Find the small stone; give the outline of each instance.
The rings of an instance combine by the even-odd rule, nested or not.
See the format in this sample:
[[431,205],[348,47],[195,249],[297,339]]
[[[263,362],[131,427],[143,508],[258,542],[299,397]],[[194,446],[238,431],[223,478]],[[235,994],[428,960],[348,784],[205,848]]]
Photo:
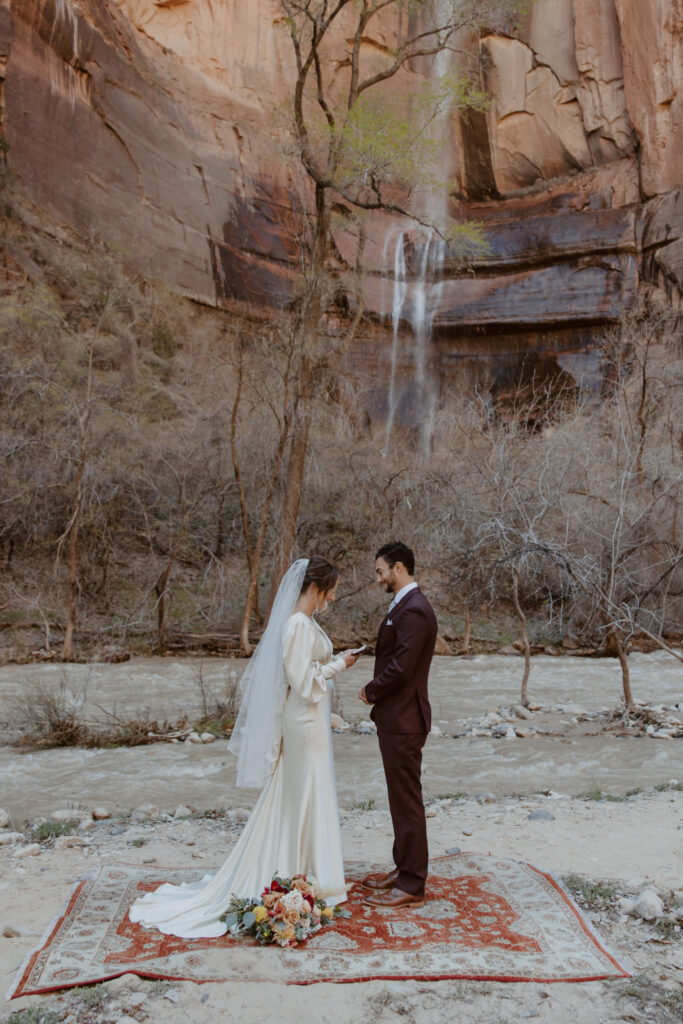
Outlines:
[[463,830],[463,835],[470,837],[473,835],[473,831]]
[[632,915],[635,910],[635,902],[633,899],[626,897],[622,897],[617,900],[617,907],[623,914]]
[[4,809],[0,807],[0,828],[8,828],[10,824],[11,820],[9,813]]
[[209,732],[205,732],[200,735],[201,742],[206,744],[215,743],[216,737],[213,733]]
[[78,847],[82,847],[88,844],[91,841],[76,835],[57,836],[54,843],[54,849],[57,850]]
[[461,848],[457,846],[456,846],[451,847],[446,849],[446,854],[449,855],[455,855],[460,853],[461,852]]
[[502,738],[507,736],[508,724],[502,722],[493,726],[492,735],[496,738]]
[[636,914],[644,920],[654,920],[662,916],[664,912],[664,906],[661,899],[653,889],[645,889],[638,897],[635,902],[634,909]]
[[330,718],[331,724],[331,729],[338,731],[345,731],[350,729],[350,725],[338,714],[332,713]]
[[22,847],[15,851],[14,856],[17,859],[22,859],[30,857],[39,856],[41,853],[41,849],[40,844],[34,843],[26,846]]
[[121,835],[128,831],[128,826],[120,825],[116,825],[110,829],[110,835],[115,836]]
[[16,938],[21,937],[22,931],[14,926],[10,924],[4,924],[2,931],[2,935],[7,938]]
[[431,729],[431,735],[440,737],[445,735],[438,725],[433,725]]
[[122,991],[139,988],[142,983],[140,978],[136,975],[132,973],[127,973],[107,982],[107,989],[109,993]]
[[14,832],[7,832],[0,835],[0,845],[12,845],[25,840],[23,833]]
[[188,818],[192,816],[192,810],[188,807],[184,805],[179,805],[175,810],[173,817],[176,819],[183,818]]
[[149,803],[140,806],[134,810],[131,816],[134,820],[140,821],[158,817],[159,811],[155,805]]
[[672,731],[667,729],[658,729],[652,733],[652,737],[655,738],[665,740],[672,740],[674,737]]
[[437,811],[433,808],[429,808],[425,809],[425,817],[428,818],[432,818],[437,816]]
[[534,735],[535,730],[531,728],[524,726],[519,725],[515,727],[515,735],[519,738],[528,738]]
[[84,817],[86,812],[73,808],[55,810],[51,815],[51,820],[64,823],[79,823]]
[[361,733],[368,734],[376,733],[377,729],[375,723],[371,721],[360,721],[356,727],[356,731]]
[[186,739],[186,743],[188,741],[195,744],[201,744],[202,740],[201,736],[195,731],[191,731]]
[[111,813],[107,808],[103,807],[96,807],[92,812],[93,819],[98,820],[106,820],[111,818]]
[[532,712],[527,708],[522,705],[518,705],[514,707],[514,713],[516,717],[521,719],[528,720],[532,718]]
[[139,992],[131,992],[125,999],[125,1003],[129,1006],[133,1006],[137,1007],[142,1005],[147,999],[147,991],[141,991]]
[[586,710],[580,705],[573,703],[566,704],[557,704],[557,710],[564,713],[572,715],[583,715],[587,714]]
[[527,817],[527,820],[536,821],[555,821],[555,816],[551,812],[544,809],[537,809],[532,811]]

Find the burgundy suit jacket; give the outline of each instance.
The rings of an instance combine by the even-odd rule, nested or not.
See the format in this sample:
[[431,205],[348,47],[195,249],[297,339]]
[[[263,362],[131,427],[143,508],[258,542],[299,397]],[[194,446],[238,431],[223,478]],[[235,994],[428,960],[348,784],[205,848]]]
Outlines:
[[428,733],[431,728],[431,711],[428,695],[428,676],[437,637],[437,622],[432,607],[418,587],[413,589],[393,608],[380,625],[376,646],[374,678],[365,688],[366,697],[372,705],[371,717],[380,731],[392,733]]

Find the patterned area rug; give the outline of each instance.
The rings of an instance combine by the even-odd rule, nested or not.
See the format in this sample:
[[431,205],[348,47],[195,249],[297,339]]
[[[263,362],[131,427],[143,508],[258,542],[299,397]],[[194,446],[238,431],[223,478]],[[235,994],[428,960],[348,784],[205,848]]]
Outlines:
[[461,854],[432,861],[425,906],[417,910],[381,911],[363,905],[362,875],[382,867],[355,863],[348,867],[350,919],[340,919],[301,945],[287,949],[257,947],[250,938],[178,939],[130,923],[127,909],[140,894],[154,889],[163,881],[195,881],[203,871],[115,865],[101,868],[95,878],[79,882],[66,910],[24,966],[11,995],[15,997],[106,980],[131,971],[145,977],[198,981],[273,981],[292,984],[365,981],[375,979],[473,979],[495,981],[582,981],[629,977],[628,973],[607,951],[570,897],[552,876],[522,862],[478,855]]

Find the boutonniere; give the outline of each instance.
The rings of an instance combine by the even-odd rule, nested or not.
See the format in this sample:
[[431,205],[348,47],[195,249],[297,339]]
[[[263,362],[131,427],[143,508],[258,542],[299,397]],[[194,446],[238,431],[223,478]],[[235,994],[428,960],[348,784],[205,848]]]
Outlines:
[[386,624],[388,626],[390,626],[394,624],[392,619],[387,619]]

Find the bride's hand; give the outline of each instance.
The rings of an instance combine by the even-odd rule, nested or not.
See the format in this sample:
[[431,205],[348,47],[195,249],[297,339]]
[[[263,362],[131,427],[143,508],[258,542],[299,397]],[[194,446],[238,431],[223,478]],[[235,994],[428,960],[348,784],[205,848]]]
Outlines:
[[346,668],[352,667],[357,661],[358,655],[351,652],[352,651],[343,652],[343,654]]

